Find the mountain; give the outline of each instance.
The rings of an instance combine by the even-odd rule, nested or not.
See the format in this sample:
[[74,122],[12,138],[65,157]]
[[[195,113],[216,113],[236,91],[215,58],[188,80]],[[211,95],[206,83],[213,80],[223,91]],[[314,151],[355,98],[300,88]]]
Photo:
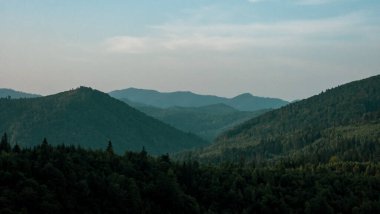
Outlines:
[[210,105],[217,104],[225,104],[234,108],[241,111],[254,111],[264,109],[278,108],[287,104],[289,102],[280,99],[272,98],[267,98],[254,96],[248,93],[240,95],[236,97],[232,98],[227,98],[209,95],[203,95],[195,94],[191,92],[159,92],[154,90],[150,90],[131,88],[126,89],[113,91],[109,93],[112,97],[119,99],[127,99],[132,102],[139,103],[152,106],[161,108],[165,108],[177,106],[182,107],[197,107]]
[[25,93],[25,92],[16,91],[12,89],[10,89],[0,88],[0,98],[8,98],[8,97],[12,99],[25,98],[31,98],[40,97],[40,95],[34,94]]
[[243,111],[254,111],[264,109],[275,109],[283,106],[288,104],[289,102],[280,99],[274,98],[266,98],[254,96],[252,94],[248,93],[244,93],[226,101],[224,103],[235,108],[236,109]]
[[307,99],[293,103],[250,120],[218,136],[215,144],[187,155],[208,161],[238,161],[242,159],[257,162],[270,160],[289,159],[293,162],[301,161],[315,163],[334,161],[380,161],[380,75],[343,85],[326,91]]
[[131,103],[132,106],[145,113],[183,131],[193,133],[209,141],[213,141],[215,137],[224,131],[240,123],[269,111],[270,110],[260,110],[252,112],[239,111],[231,107],[224,104],[217,104],[199,107],[177,107],[161,108],[149,106],[143,106],[135,103]]
[[51,144],[76,144],[90,148],[105,148],[108,140],[111,140],[116,151],[123,153],[126,149],[136,151],[140,151],[144,146],[148,152],[155,154],[169,153],[204,145],[208,143],[193,134],[186,134],[149,116],[106,94],[89,88],[82,87],[78,89],[64,92],[54,95],[44,97],[29,99],[18,99],[14,100],[4,99],[0,99],[0,132],[7,132],[12,143],[17,143],[22,146],[32,146],[40,143],[45,136]]

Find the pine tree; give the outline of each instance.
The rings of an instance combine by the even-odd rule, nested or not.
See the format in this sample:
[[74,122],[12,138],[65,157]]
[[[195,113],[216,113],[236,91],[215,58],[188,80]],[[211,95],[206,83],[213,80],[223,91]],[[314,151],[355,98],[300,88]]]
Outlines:
[[109,140],[108,145],[106,151],[106,152],[110,154],[114,154],[113,149],[112,142],[110,141]]
[[0,151],[10,152],[11,151],[11,147],[9,143],[8,142],[7,134],[5,132],[1,139],[0,146]]
[[48,143],[46,137],[43,139],[42,146],[44,147],[48,146]]
[[41,145],[41,157],[43,160],[47,160],[50,154],[51,150],[51,148],[48,143],[46,138],[45,137]]
[[147,156],[147,152],[145,148],[145,146],[143,146],[142,151],[140,153],[141,157],[146,158]]

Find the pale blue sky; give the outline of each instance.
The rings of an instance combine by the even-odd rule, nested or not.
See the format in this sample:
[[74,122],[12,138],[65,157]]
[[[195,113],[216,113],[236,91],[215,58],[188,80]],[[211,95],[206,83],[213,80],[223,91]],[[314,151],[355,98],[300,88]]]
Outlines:
[[0,0],[0,86],[42,94],[50,94],[84,85],[89,86],[105,91],[130,87],[147,88],[165,91],[188,90],[203,94],[213,94],[230,97],[245,92],[261,96],[279,97],[289,100],[304,98],[318,93],[327,88],[380,73],[380,1],[376,0],[195,0],[63,0]]

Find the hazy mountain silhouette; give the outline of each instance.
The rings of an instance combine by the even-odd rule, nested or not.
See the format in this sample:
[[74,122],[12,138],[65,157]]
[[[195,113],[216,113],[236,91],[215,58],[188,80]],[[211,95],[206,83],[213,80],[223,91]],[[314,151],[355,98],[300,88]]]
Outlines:
[[225,104],[230,106],[238,110],[245,111],[254,111],[264,109],[278,108],[285,105],[289,103],[289,102],[280,99],[274,98],[257,97],[247,93],[237,96],[233,98],[227,98],[210,95],[201,95],[190,92],[160,92],[153,90],[140,89],[132,88],[126,89],[113,91],[109,93],[112,96],[119,99],[127,99],[132,102],[139,103],[152,106],[161,108],[165,108],[177,106],[182,107],[197,107],[210,105],[217,104]]
[[25,98],[31,98],[40,97],[40,95],[27,93],[18,91],[11,89],[0,88],[0,98],[8,98],[8,97],[12,99]]

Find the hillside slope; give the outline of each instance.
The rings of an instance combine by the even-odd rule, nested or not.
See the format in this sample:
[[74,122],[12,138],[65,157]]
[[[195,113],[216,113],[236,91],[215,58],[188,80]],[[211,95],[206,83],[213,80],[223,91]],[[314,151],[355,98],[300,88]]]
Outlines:
[[311,162],[324,162],[338,160],[356,160],[360,161],[375,160],[380,160],[380,75],[340,86],[304,100],[290,104],[280,109],[272,111],[248,121],[220,135],[214,145],[192,154],[195,157],[209,161],[238,160],[243,159],[253,161],[262,161],[281,158],[290,158],[294,160],[307,160]]
[[177,106],[180,107],[197,107],[218,104],[225,104],[234,108],[241,111],[254,111],[264,109],[269,109],[278,108],[287,104],[289,102],[280,99],[274,98],[270,98],[260,97],[254,96],[248,93],[237,96],[233,98],[227,98],[209,95],[203,95],[195,94],[191,92],[160,92],[152,90],[139,89],[133,88],[127,88],[129,89],[119,90],[113,91],[109,93],[112,97],[119,99],[127,99],[132,102],[148,105],[161,108],[165,108]]
[[7,132],[10,137],[11,143],[17,143],[23,146],[30,146],[39,144],[45,136],[51,144],[78,144],[84,147],[95,148],[104,148],[108,140],[111,140],[116,151],[122,153],[126,150],[141,150],[144,145],[148,152],[155,154],[174,152],[199,146],[207,143],[193,134],[186,134],[176,129],[142,113],[137,110],[118,100],[113,98],[106,94],[89,88],[82,87],[78,89],[64,92],[54,95],[31,99],[22,99],[16,100],[0,99],[0,132]]

